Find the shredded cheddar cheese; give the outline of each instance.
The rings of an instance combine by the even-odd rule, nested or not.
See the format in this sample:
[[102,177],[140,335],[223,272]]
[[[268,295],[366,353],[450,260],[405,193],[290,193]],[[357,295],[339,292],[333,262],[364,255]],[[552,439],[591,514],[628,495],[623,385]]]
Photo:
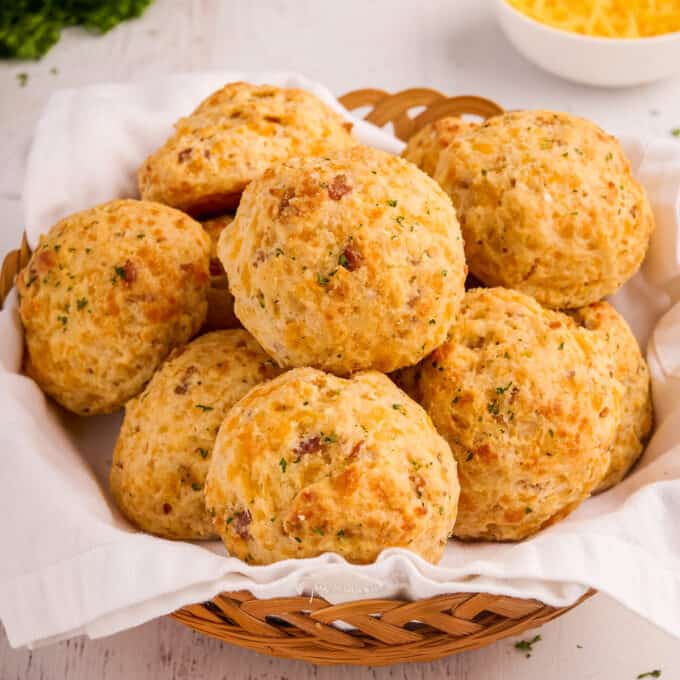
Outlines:
[[680,0],[507,0],[509,4],[528,16],[544,24],[560,29],[592,36],[619,38],[636,38],[653,36],[680,31]]

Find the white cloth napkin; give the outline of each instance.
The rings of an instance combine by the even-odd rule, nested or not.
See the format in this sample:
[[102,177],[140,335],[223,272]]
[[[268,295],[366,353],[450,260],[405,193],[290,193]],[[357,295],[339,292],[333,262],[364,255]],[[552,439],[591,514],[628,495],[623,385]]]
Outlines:
[[[121,517],[110,500],[106,482],[112,449],[122,415],[86,419],[71,416],[47,401],[34,383],[20,374],[22,342],[14,292],[0,315],[0,526],[4,546],[0,563],[0,614],[12,646],[43,644],[83,633],[93,637],[110,634],[168,613],[185,604],[206,600],[223,590],[249,589],[260,598],[313,592],[334,602],[369,597],[421,598],[457,591],[481,591],[533,598],[558,606],[571,604],[590,587],[602,590],[674,635],[680,636],[680,306],[680,247],[679,228],[680,143],[627,138],[625,146],[654,204],[658,226],[643,270],[613,298],[643,345],[648,343],[658,430],[637,470],[621,485],[584,503],[570,518],[519,544],[461,544],[451,541],[441,562],[435,566],[402,549],[387,549],[373,565],[351,566],[333,554],[257,567],[227,556],[220,543],[171,542],[137,532]],[[177,76],[131,85],[101,85],[54,94],[38,126],[29,160],[24,192],[25,226],[31,244],[60,217],[114,197],[135,195],[135,172],[142,160],[170,134],[173,122],[225,82],[241,79],[309,89],[340,110],[339,105],[325,88],[294,74],[271,73],[255,74],[221,72]],[[356,132],[363,142],[396,152],[402,147],[398,139],[356,120]]]

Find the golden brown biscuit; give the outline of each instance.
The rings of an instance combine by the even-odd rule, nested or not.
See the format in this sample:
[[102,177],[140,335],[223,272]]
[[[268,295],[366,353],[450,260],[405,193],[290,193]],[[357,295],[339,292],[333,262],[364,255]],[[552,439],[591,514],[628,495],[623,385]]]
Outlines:
[[201,223],[211,240],[210,285],[208,292],[208,310],[205,325],[206,330],[216,330],[240,327],[240,323],[234,313],[234,298],[229,290],[227,278],[222,265],[217,256],[217,243],[222,232],[233,220],[235,216],[227,214]]
[[448,116],[426,125],[409,139],[406,147],[401,156],[413,163],[430,176],[434,175],[441,151],[457,136],[467,131],[478,127],[478,123],[464,120],[455,116]]
[[618,141],[590,122],[567,114],[541,111],[516,111],[492,118],[479,127],[457,136],[441,154],[435,177],[451,197],[459,216],[466,247],[466,256],[471,272],[487,285],[515,288],[533,296],[541,303],[552,308],[573,308],[590,304],[614,292],[636,272],[645,255],[654,224],[651,210],[642,187],[636,182]]
[[385,547],[405,547],[435,563],[441,556],[456,514],[458,487],[455,462],[445,441],[437,433],[424,410],[398,389],[387,377],[376,372],[360,373],[347,381],[308,367],[290,371],[250,391],[228,414],[218,434],[206,484],[206,505],[214,515],[215,525],[230,553],[255,564],[267,564],[281,559],[309,557],[333,550],[351,562],[371,563]]
[[146,159],[139,172],[139,190],[143,198],[167,204],[198,216],[219,214],[235,208],[246,185],[271,165],[294,156],[317,155],[356,144],[350,133],[351,126],[315,95],[302,90],[237,82],[228,84],[202,102],[191,115],[177,122],[174,133],[159,150]]
[[435,182],[407,161],[368,147],[356,147],[329,157],[296,159],[270,169],[246,189],[234,222],[222,233],[217,252],[226,270],[238,318],[281,366],[315,366],[339,374],[371,368],[387,372],[416,362],[444,341],[462,298],[466,269],[459,227],[451,203]]
[[600,340],[592,332],[577,326],[569,316],[542,308],[534,299],[519,292],[501,288],[469,290],[464,299],[459,322],[452,329],[449,341],[424,361],[420,383],[424,405],[439,432],[447,439],[457,460],[461,487],[458,517],[453,535],[466,539],[520,540],[567,515],[600,483],[610,464],[610,451],[620,419],[622,387],[603,364]]
[[229,409],[254,386],[277,375],[281,372],[246,331],[238,329],[209,333],[176,350],[153,377],[143,393],[126,404],[126,414],[114,453],[110,479],[111,491],[118,506],[126,517],[141,529],[167,538],[192,540],[218,537],[205,507],[203,489],[217,432]]
[[68,409],[82,415],[113,412],[138,393],[172,349],[185,343],[197,332],[205,320],[210,241],[199,224],[179,211],[154,203],[130,200],[116,200],[69,216],[58,223],[41,239],[27,266],[18,277],[17,284],[28,352],[27,371],[43,390]]
[[582,326],[599,334],[604,342],[604,358],[610,361],[610,369],[616,379],[623,385],[622,418],[612,450],[610,466],[604,478],[596,488],[594,492],[601,492],[619,483],[625,476],[641,455],[651,432],[653,421],[653,413],[649,370],[643,357],[636,339],[627,323],[609,303],[603,301],[571,312],[570,315]]

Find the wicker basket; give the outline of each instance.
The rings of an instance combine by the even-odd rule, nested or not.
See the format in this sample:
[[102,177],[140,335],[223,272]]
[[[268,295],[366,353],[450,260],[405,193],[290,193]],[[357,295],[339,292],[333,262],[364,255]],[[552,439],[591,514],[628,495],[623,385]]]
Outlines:
[[[385,665],[404,662],[429,661],[458,652],[478,648],[538,626],[566,612],[594,593],[590,591],[571,607],[555,608],[536,601],[479,593],[455,593],[412,602],[389,599],[371,599],[333,605],[321,598],[301,596],[260,600],[247,591],[221,593],[211,601],[187,606],[173,613],[173,618],[198,631],[233,644],[276,656],[299,659],[319,664]],[[472,115],[485,118],[502,112],[502,108],[487,99],[469,96],[449,98],[434,90],[420,88],[406,90],[393,95],[374,89],[352,91],[339,99],[348,110],[371,107],[365,119],[381,127],[392,123],[395,135],[405,141],[427,123],[449,115]],[[5,258],[0,275],[0,306],[11,289],[16,275],[28,262],[30,250],[24,234],[19,250],[11,251]],[[417,117],[409,117],[409,110],[423,108]],[[353,628],[337,627],[335,622],[343,622]]]

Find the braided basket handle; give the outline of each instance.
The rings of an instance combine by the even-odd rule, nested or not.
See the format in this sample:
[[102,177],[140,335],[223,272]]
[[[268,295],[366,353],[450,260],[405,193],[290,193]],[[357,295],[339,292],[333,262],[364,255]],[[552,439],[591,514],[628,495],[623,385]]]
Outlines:
[[[448,97],[436,90],[425,88],[413,88],[391,95],[383,90],[373,89],[365,89],[353,91],[339,98],[340,103],[350,111],[366,106],[371,106],[372,110],[365,116],[365,120],[381,127],[390,122],[393,123],[395,135],[402,141],[406,141],[428,123],[447,116],[474,115],[485,119],[503,113],[502,107],[488,99],[475,96],[464,96]],[[417,107],[425,107],[425,110],[413,118],[409,116],[409,111]]]
[[16,276],[28,263],[31,253],[26,237],[25,232],[22,236],[20,248],[12,251],[8,252],[3,261],[0,273],[0,308],[1,310],[7,296],[13,287]]

